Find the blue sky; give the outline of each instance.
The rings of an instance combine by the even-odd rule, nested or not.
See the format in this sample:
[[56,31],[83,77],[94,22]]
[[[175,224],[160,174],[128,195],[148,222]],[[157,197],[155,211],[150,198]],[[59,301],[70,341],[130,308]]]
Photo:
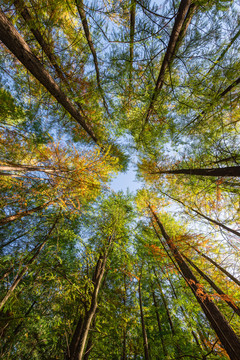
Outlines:
[[137,181],[135,177],[136,171],[134,165],[130,164],[129,169],[126,173],[120,173],[116,178],[112,180],[111,184],[111,188],[116,192],[122,190],[125,194],[127,190],[128,188],[130,192],[136,192],[136,190],[141,188],[143,185],[144,184],[139,181]]

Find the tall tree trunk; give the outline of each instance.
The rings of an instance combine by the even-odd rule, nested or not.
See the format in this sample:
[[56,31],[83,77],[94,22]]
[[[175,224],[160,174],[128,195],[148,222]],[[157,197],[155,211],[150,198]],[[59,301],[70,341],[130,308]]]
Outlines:
[[138,282],[138,287],[139,299],[140,313],[142,329],[143,340],[144,348],[144,352],[145,360],[150,360],[149,353],[149,348],[147,335],[145,325],[144,315],[143,310],[142,300],[141,287],[141,277]]
[[39,206],[25,211],[19,212],[13,215],[5,217],[5,218],[0,219],[0,226],[5,225],[13,221],[21,219],[23,217],[27,216],[44,209],[45,208],[53,202],[51,201],[49,201]]
[[10,240],[4,244],[2,244],[0,245],[0,249],[1,249],[7,246],[16,241],[27,234],[31,233],[29,232],[31,231],[26,231],[26,232],[18,236],[11,240]]
[[83,360],[88,360],[88,359],[90,355],[90,353],[93,347],[93,331],[95,327],[96,323],[96,312],[92,322],[92,325],[89,337],[87,342],[86,349],[85,354],[84,352]]
[[230,297],[226,294],[209,278],[203,271],[199,269],[197,265],[193,263],[190,259],[183,254],[182,255],[188,262],[209,284],[220,296],[220,298],[226,302],[233,310],[239,317],[240,315],[240,308],[236,305],[234,301],[230,299]]
[[230,228],[222,223],[207,216],[203,214],[197,210],[193,208],[190,206],[185,205],[182,201],[173,197],[168,194],[165,193],[161,191],[161,193],[167,196],[171,199],[181,204],[185,207],[186,207],[200,216],[212,223],[234,234],[240,237],[240,232],[237,231],[231,228]]
[[192,246],[193,249],[204,258],[214,265],[215,266],[222,272],[227,276],[234,282],[239,286],[240,286],[240,281],[235,277],[231,274],[225,269],[220,265],[213,260],[209,257],[200,251],[196,248]]
[[97,303],[98,295],[105,270],[107,260],[110,246],[112,245],[113,236],[109,236],[108,243],[106,249],[100,255],[96,265],[94,274],[92,280],[94,288],[91,296],[90,307],[88,311],[86,308],[85,315],[80,318],[76,328],[74,332],[70,346],[65,358],[67,360],[83,360],[84,352],[90,327],[93,319],[95,315],[97,308]]
[[86,16],[86,12],[85,12],[83,0],[75,0],[76,5],[80,16],[83,27],[84,33],[88,43],[90,50],[92,54],[96,73],[97,83],[103,102],[105,108],[108,114],[110,116],[109,112],[108,107],[103,91],[101,84],[99,66],[96,52],[91,36]]
[[55,221],[44,240],[41,244],[36,246],[34,250],[35,250],[35,253],[34,254],[15,278],[7,293],[1,301],[0,304],[0,309],[2,309],[2,308],[5,304],[16,288],[19,283],[22,279],[27,271],[28,271],[29,267],[35,260],[38,256],[45,245],[51,234],[55,228],[56,225],[59,218],[58,216]]
[[155,276],[155,278],[157,282],[159,290],[160,290],[161,298],[164,305],[164,306],[167,316],[171,331],[173,337],[175,335],[175,331],[172,320],[170,312],[168,308],[168,305],[163,292],[160,282],[154,270]]
[[[123,345],[122,351],[122,355],[121,360],[125,360],[127,359],[126,346],[126,340],[127,334],[126,330],[126,326],[124,323],[123,332],[123,340],[122,347]],[[125,313],[126,305],[126,299],[127,301],[126,297],[127,293],[126,276],[126,273],[124,273],[124,292],[123,301],[124,307],[124,311]]]
[[[187,323],[190,329],[191,327],[191,332],[195,341],[197,345],[200,349],[201,353],[202,351],[201,347],[200,345],[196,334],[195,333],[192,329],[192,327],[191,322],[190,322],[185,310],[181,304],[180,307],[180,308],[183,315],[185,319],[186,325]],[[167,278],[170,284],[170,286],[172,290],[174,296],[177,301],[178,301],[178,297],[174,287],[172,283],[171,279],[168,275]]]
[[47,89],[50,93],[64,108],[81,126],[88,134],[95,143],[99,142],[89,125],[86,124],[85,120],[69,99],[53,79],[33,53],[28,45],[2,11],[0,9],[0,39],[3,43],[18,59],[35,78]]
[[166,347],[164,341],[162,328],[160,319],[159,315],[157,302],[155,293],[152,285],[152,292],[153,302],[155,310],[158,326],[159,331],[159,335],[161,340],[162,347],[164,356],[166,357],[167,356],[167,352]]
[[[181,1],[175,21],[171,34],[167,49],[163,60],[157,81],[147,112],[144,125],[149,121],[149,117],[152,112],[154,104],[162,88],[164,81],[166,70],[171,63],[175,54],[175,52],[180,33],[183,25],[190,6],[191,4],[191,0],[181,0]],[[189,24],[187,21],[185,24],[184,33],[186,33],[187,27]]]
[[132,91],[132,79],[133,67],[134,49],[134,42],[135,24],[136,6],[136,0],[131,0],[130,7],[130,44],[129,49],[130,55],[129,74],[129,98],[131,97]]
[[203,310],[212,327],[215,331],[221,342],[225,348],[231,360],[239,360],[240,348],[240,341],[239,339],[227,321],[217,307],[211,300],[188,266],[181,255],[173,241],[168,235],[165,230],[157,215],[153,210],[151,206],[149,205],[150,212],[156,221],[161,232],[171,252],[183,275],[187,283],[190,287],[192,291]]
[[215,168],[204,168],[186,169],[166,170],[155,172],[158,174],[183,174],[190,175],[207,176],[228,177],[240,177],[240,166],[231,166],[233,167]]
[[[51,47],[45,40],[39,29],[38,29],[36,25],[33,25],[35,20],[31,14],[24,1],[22,0],[14,0],[14,5],[16,9],[21,15],[23,19],[24,19],[30,30],[41,47],[48,58],[50,62],[55,69],[56,72],[59,77],[63,82],[67,82],[67,78],[58,64],[58,61],[55,55],[51,52]],[[67,85],[69,86],[68,82]]]

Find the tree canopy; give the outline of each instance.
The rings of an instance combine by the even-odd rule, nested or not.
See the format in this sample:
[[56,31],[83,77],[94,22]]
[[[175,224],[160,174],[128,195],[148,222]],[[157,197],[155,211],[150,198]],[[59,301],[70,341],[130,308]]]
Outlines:
[[[134,0],[44,0],[2,0],[0,10],[0,252],[0,354],[2,359],[45,360],[165,360],[191,359],[204,360],[240,360],[240,289],[239,226],[240,204],[239,102],[240,38],[239,4],[233,0],[172,0],[168,1]],[[111,180],[133,168],[142,187],[137,191],[117,192],[112,189]]]

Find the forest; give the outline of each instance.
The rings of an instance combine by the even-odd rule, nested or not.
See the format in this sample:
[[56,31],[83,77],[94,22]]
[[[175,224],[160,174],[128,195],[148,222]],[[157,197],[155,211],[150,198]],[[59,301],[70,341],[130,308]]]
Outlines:
[[[240,182],[239,132],[240,128],[240,2],[235,0],[0,0],[0,312],[0,358],[7,360],[240,360]],[[138,190],[129,181],[128,189],[114,190],[113,182],[135,172]]]

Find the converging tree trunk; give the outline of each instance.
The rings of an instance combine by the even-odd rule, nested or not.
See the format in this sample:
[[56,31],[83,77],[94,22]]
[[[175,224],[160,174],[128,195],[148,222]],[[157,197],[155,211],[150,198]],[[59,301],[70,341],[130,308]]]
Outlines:
[[53,202],[51,201],[49,202],[47,202],[41,205],[31,209],[19,212],[15,214],[5,217],[1,219],[0,220],[0,226],[5,225],[11,222],[21,219],[21,218],[32,214],[36,212],[40,211],[44,209]]
[[157,223],[162,235],[166,242],[187,283],[195,296],[212,327],[215,331],[221,342],[225,348],[231,360],[238,360],[240,352],[240,341],[239,339],[227,321],[219,310],[217,306],[213,303],[209,296],[206,292],[203,287],[198,281],[184,260],[173,241],[168,235],[165,230],[157,215],[149,204],[149,209],[151,214]]
[[227,276],[234,282],[239,286],[240,286],[240,281],[235,277],[231,274],[225,269],[220,265],[213,260],[209,257],[200,251],[196,248],[192,246],[193,249],[204,258],[214,265],[215,266],[222,272]]
[[202,277],[202,278],[206,280],[212,288],[216,291],[219,296],[220,294],[220,298],[228,304],[239,317],[240,315],[240,309],[232,299],[226,294],[214,283],[212,279],[209,278],[203,271],[199,269],[199,267],[195,264],[187,257],[183,254],[182,254],[183,256],[188,262]]
[[[167,69],[170,65],[173,60],[176,50],[176,48],[183,25],[190,6],[191,4],[191,0],[181,0],[178,11],[173,28],[171,34],[167,49],[162,63],[156,84],[154,91],[152,95],[145,120],[145,124],[147,123],[152,112],[154,104],[161,90],[164,83],[165,74]],[[185,24],[184,29],[182,33],[181,42],[185,34],[188,26],[190,22],[186,21]]]
[[142,329],[143,342],[144,348],[144,354],[145,360],[150,360],[149,353],[149,348],[147,334],[145,324],[144,314],[143,309],[142,300],[141,283],[141,276],[138,282],[138,289],[139,299],[140,313]]
[[152,285],[152,292],[153,302],[155,310],[159,332],[159,334],[162,346],[164,356],[167,356],[167,352],[166,347],[164,341],[163,335],[163,331],[159,314],[158,310],[158,306],[156,296]]
[[17,58],[26,68],[50,93],[64,108],[81,126],[88,134],[94,142],[98,142],[97,138],[88,124],[86,124],[85,120],[69,99],[62,91],[60,88],[33,53],[28,45],[13,25],[8,19],[4,13],[0,9],[0,39],[3,43]]
[[106,247],[99,256],[95,269],[92,280],[94,287],[92,293],[89,308],[88,310],[86,304],[85,314],[81,315],[73,335],[69,348],[66,353],[65,360],[82,360],[85,353],[84,352],[90,328],[97,309],[98,303],[97,303],[99,291],[105,270],[106,264],[108,257],[109,250],[113,240],[113,236],[110,236]]
[[76,5],[80,16],[83,27],[84,33],[88,43],[90,50],[92,54],[94,63],[97,81],[98,88],[100,92],[103,102],[105,108],[108,114],[110,116],[107,103],[105,98],[101,84],[99,66],[98,62],[97,55],[92,39],[88,24],[84,7],[84,3],[83,0],[75,0]]
[[34,254],[22,269],[17,275],[14,280],[12,284],[4,297],[1,301],[0,304],[0,309],[2,309],[2,308],[5,304],[16,288],[17,286],[23,278],[30,266],[36,259],[45,245],[51,234],[55,228],[56,225],[59,217],[57,217],[55,221],[44,240],[39,246],[39,244],[35,247],[34,251],[35,250]]
[[183,174],[190,175],[205,176],[230,177],[240,177],[240,166],[231,166],[233,167],[217,168],[204,168],[186,169],[166,170],[155,172],[157,174]]

